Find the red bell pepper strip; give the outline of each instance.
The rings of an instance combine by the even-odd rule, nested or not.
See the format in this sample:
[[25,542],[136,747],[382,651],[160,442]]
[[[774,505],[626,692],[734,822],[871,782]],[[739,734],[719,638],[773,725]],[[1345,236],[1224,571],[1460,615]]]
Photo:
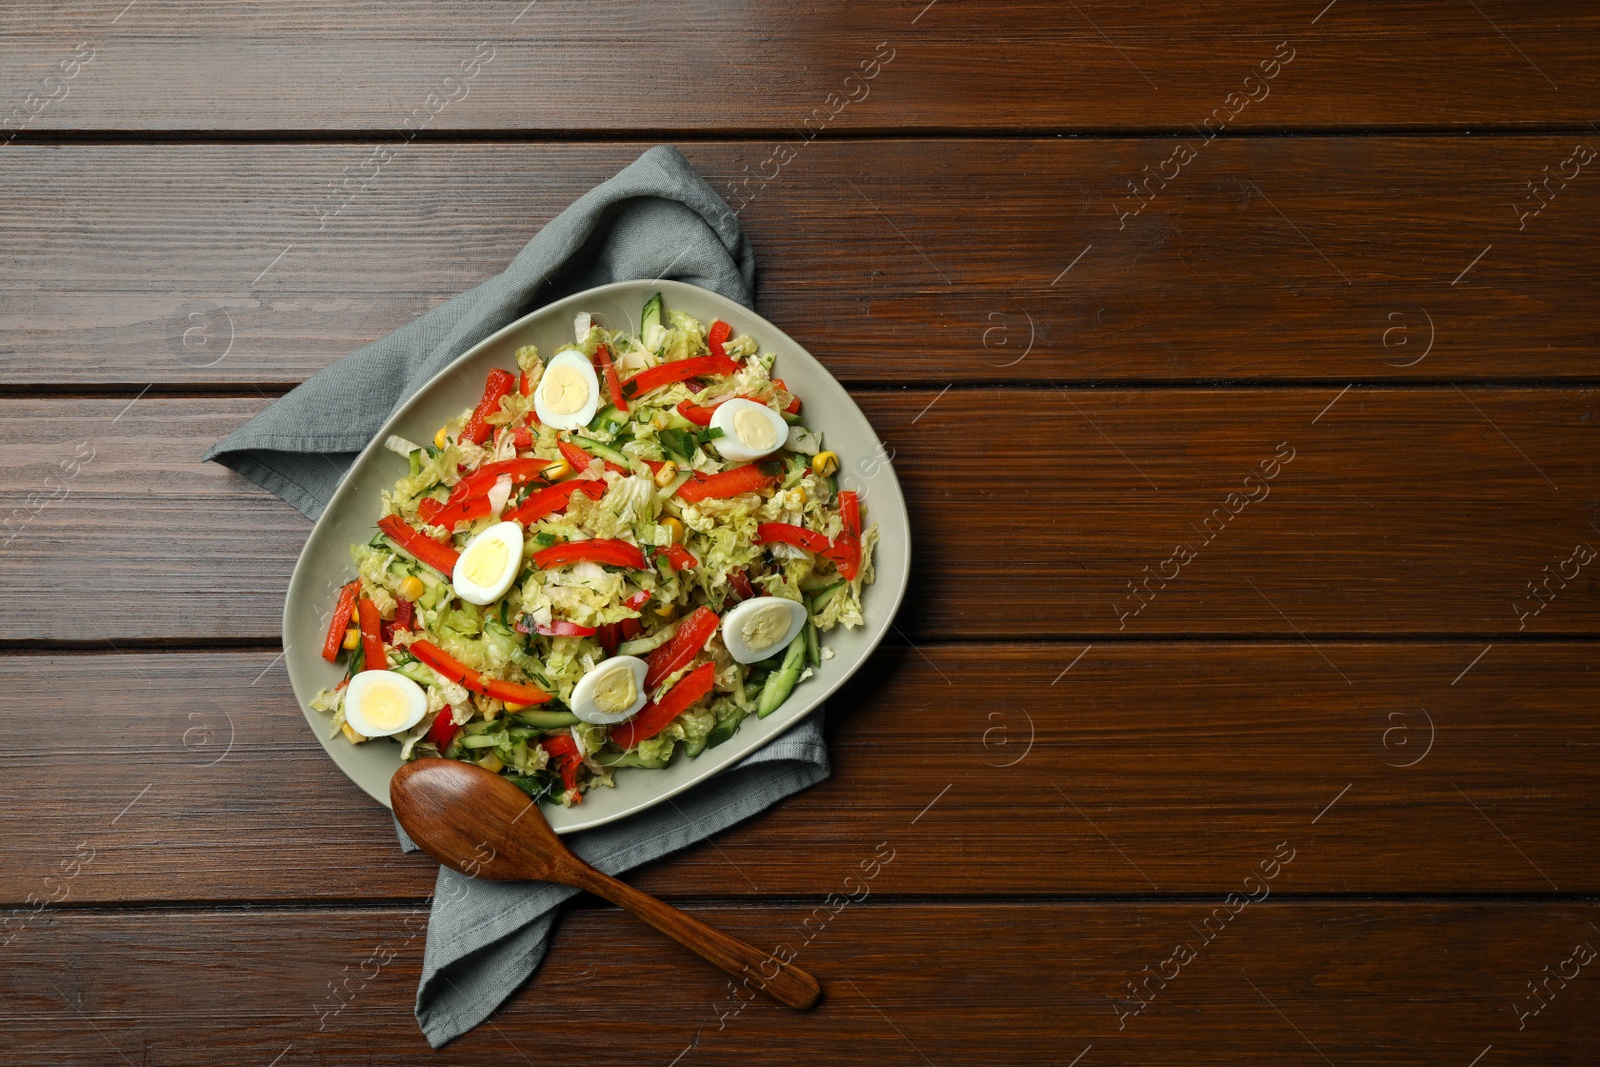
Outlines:
[[753,585],[745,571],[737,569],[729,574],[730,585],[737,599],[741,601],[753,598],[756,594]]
[[769,487],[776,482],[778,476],[764,473],[757,464],[747,464],[724,472],[694,479],[683,484],[675,494],[681,499],[691,503],[710,498],[727,498],[747,492],[756,492]]
[[558,440],[558,448],[561,453],[573,470],[580,473],[588,470],[589,466],[598,458],[593,456],[577,446],[566,440]]
[[446,508],[448,501],[442,500],[432,497],[425,497],[418,502],[418,515],[424,524],[432,525],[437,516]]
[[360,629],[365,658],[363,671],[378,670],[387,670],[386,654],[381,633],[381,620],[379,609],[371,599],[363,597],[358,599],[356,607],[360,623]]
[[543,703],[551,699],[550,695],[536,686],[526,684],[483,678],[479,675],[476,686],[463,682],[466,687],[481,692],[485,695],[500,699],[504,702],[529,705]]
[[688,421],[702,427],[709,426],[717,405],[707,406],[696,405],[690,401],[686,400],[679,403],[676,410]]
[[757,528],[756,543],[784,543],[823,555],[834,562],[842,577],[852,581],[859,571],[860,557],[859,537],[848,532],[843,532],[837,540],[831,541],[819,533],[792,524],[780,523],[760,523]]
[[732,336],[732,329],[731,325],[719,319],[713,322],[707,334],[707,342],[708,348],[713,356],[726,359],[725,344]]
[[520,450],[532,449],[533,444],[533,436],[531,430],[526,427],[516,427],[513,432],[514,446]]
[[630,609],[637,611],[643,607],[650,598],[650,592],[646,590],[639,590],[625,599],[624,605]]
[[839,499],[843,528],[840,537],[836,539],[827,555],[834,561],[842,577],[852,581],[859,572],[861,560],[861,518],[858,492],[851,490],[840,492]]
[[533,561],[540,569],[547,570],[577,562],[586,561],[633,569],[646,569],[648,563],[643,553],[637,546],[617,539],[598,538],[589,540],[568,542],[544,549],[534,554]]
[[653,689],[670,675],[688,665],[703,648],[720,623],[719,616],[702,605],[683,620],[674,636],[651,653],[647,659],[646,690]]
[[410,631],[414,629],[415,617],[415,608],[413,602],[397,598],[395,617],[393,623],[396,630]]
[[618,624],[614,623],[610,623],[597,626],[595,636],[597,641],[608,654],[612,653],[621,641]]
[[[577,772],[582,763],[582,757],[572,736],[563,734],[550,736],[540,740],[539,744],[549,755],[549,763],[555,766],[561,775],[564,788],[569,792],[575,792],[577,788]],[[580,802],[582,798],[574,797],[574,802]]]
[[[590,466],[598,457],[592,455],[573,443],[562,439],[557,445],[561,453],[574,470],[580,472],[588,470]],[[604,463],[606,469],[624,474],[632,473],[628,470],[607,459]]]
[[847,534],[843,534],[834,541],[825,555],[832,560],[843,578],[853,580],[859,572],[861,555],[859,540]]
[[739,363],[725,356],[712,355],[669,362],[646,369],[622,382],[621,387],[624,396],[636,399],[658,388],[695,377],[714,375],[731,375],[739,371]]
[[491,502],[486,495],[468,497],[452,504],[448,503],[437,511],[428,521],[430,525],[436,525],[453,532],[457,526],[489,515],[492,511]]
[[859,538],[861,531],[861,517],[858,491],[848,490],[839,493],[839,504],[845,532],[855,537]]
[[593,479],[575,479],[534,492],[515,509],[505,514],[503,518],[521,523],[526,526],[567,507],[572,493],[579,490],[594,499],[600,499],[606,491],[605,482]]
[[489,463],[462,478],[451,490],[446,500],[441,502],[434,498],[424,498],[418,505],[419,516],[429,525],[446,525],[436,520],[442,514],[450,510],[454,523],[488,514],[488,509],[469,509],[465,516],[457,514],[454,509],[488,493],[500,476],[509,475],[514,486],[538,479],[549,462],[529,457]]
[[452,574],[460,554],[452,548],[434,541],[413,528],[397,515],[388,515],[377,521],[378,528],[414,557],[448,577]]
[[555,734],[541,739],[539,743],[551,756],[569,756],[581,758],[575,741],[570,734]]
[[761,523],[757,525],[756,543],[782,543],[805,549],[814,553],[825,554],[831,550],[833,544],[823,535],[802,527],[785,523]]
[[532,392],[532,384],[527,371],[522,371],[519,373],[518,386],[518,392],[523,396],[529,396]]
[[707,662],[684,676],[657,702],[647,704],[632,718],[610,731],[609,739],[624,749],[628,749],[658,734],[683,712],[711,692],[714,681],[715,663]]
[[[699,426],[709,426],[717,407],[728,400],[735,399],[747,399],[757,403],[765,404],[767,402],[756,397],[740,395],[720,398],[711,406],[701,406],[686,400],[679,403],[676,410],[687,420]],[[800,402],[798,398],[794,398],[788,407],[784,409],[787,413],[797,413],[800,409]]]
[[435,645],[425,640],[415,640],[408,649],[416,658],[446,677],[472,691],[508,702],[522,704],[540,704],[551,699],[550,694],[533,685],[484,678],[479,672],[461,663]]
[[523,484],[541,477],[543,470],[550,465],[549,461],[530,457],[523,457],[487,463],[463,478],[451,493],[453,499],[457,490],[468,496],[475,496],[488,492],[502,475],[510,475],[513,485]]
[[681,545],[677,544],[656,548],[654,555],[659,556],[664,555],[675,571],[681,571],[698,566],[698,559]]
[[505,370],[497,368],[489,372],[483,397],[462,431],[460,438],[479,445],[489,437],[492,427],[485,422],[486,417],[498,411],[501,399],[510,393],[516,382],[516,378]]
[[426,733],[426,740],[434,744],[441,753],[445,750],[461,728],[454,722],[453,707],[447,704],[438,714]]
[[632,640],[641,635],[643,627],[638,617],[627,617],[618,623],[618,631],[623,641]]
[[330,621],[330,625],[322,653],[323,658],[330,662],[336,661],[360,591],[360,581],[356,578],[342,587]]
[[611,358],[607,346],[601,345],[597,347],[596,360],[607,388],[612,404],[622,412],[628,412],[629,408],[623,396],[620,379]]
[[677,412],[687,420],[699,426],[709,426],[714,416],[716,409],[729,400],[734,399],[749,399],[759,403],[763,402],[753,397],[738,395],[718,398],[715,402],[707,406],[698,405],[686,400],[677,405]]

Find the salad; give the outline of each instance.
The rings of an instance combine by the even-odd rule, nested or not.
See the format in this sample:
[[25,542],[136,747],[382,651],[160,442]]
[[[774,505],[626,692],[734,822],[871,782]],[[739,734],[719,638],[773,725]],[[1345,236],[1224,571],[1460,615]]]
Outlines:
[[479,404],[442,426],[425,445],[391,436],[385,446],[407,459],[408,471],[383,496],[375,537],[350,549],[357,575],[337,595],[323,657],[346,665],[345,679],[312,702],[352,744],[387,736],[400,744],[402,759],[436,756],[469,761],[504,776],[534,798],[574,805],[592,788],[611,785],[617,767],[659,768],[729,740],[747,716],[767,717],[830,655],[821,638],[835,626],[860,626],[862,588],[872,581],[877,526],[865,526],[858,493],[838,486],[839,459],[802,420],[802,400],[771,374],[775,357],[719,319],[709,326],[664,306],[659,292],[644,307],[638,335],[607,328],[587,314],[577,315],[574,340],[543,359],[533,345],[516,350],[516,370],[492,369]]

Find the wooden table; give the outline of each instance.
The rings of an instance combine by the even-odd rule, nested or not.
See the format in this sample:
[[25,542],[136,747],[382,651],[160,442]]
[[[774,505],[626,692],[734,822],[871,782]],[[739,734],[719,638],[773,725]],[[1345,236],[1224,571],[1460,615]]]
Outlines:
[[[0,687],[5,691],[0,1029],[6,1062],[111,1064],[514,1063],[1478,1064],[1593,1062],[1600,1039],[1600,813],[1597,283],[1600,11],[1567,3],[1176,2],[622,3],[171,3],[10,5],[0,32],[13,139],[1,150],[4,336]],[[299,380],[495,272],[555,213],[655,142],[674,142],[738,211],[761,256],[760,306],[852,388],[890,446],[917,525],[916,573],[896,639],[829,709],[834,777],[765,815],[634,876],[634,882],[756,942],[790,944],[829,991],[810,1015],[736,999],[721,976],[613,909],[583,899],[566,913],[547,963],[489,1024],[433,1055],[411,1019],[433,864],[397,851],[389,818],[334,769],[303,722],[280,663],[278,610],[307,522],[201,453]]]

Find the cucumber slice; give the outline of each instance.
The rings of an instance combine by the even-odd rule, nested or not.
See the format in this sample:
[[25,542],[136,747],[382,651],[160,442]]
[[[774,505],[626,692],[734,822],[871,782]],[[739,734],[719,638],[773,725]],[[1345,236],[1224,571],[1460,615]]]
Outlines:
[[658,431],[657,438],[670,457],[682,468],[691,466],[696,444],[690,432],[669,427]]
[[842,578],[817,592],[808,602],[807,606],[809,614],[815,614],[823,610],[847,583]]
[[670,640],[676,633],[681,624],[679,620],[650,635],[640,637],[619,644],[616,651],[620,655],[639,656],[651,651]]
[[574,725],[580,721],[576,715],[570,712],[554,711],[524,710],[524,711],[507,713],[512,719],[527,726],[542,729],[554,729]]
[[636,767],[654,769],[660,769],[666,767],[670,761],[670,756],[659,759],[647,759],[641,756],[636,752],[628,752],[611,759],[603,758],[597,761],[608,767]]
[[821,664],[820,645],[820,635],[816,626],[808,621],[803,629],[806,645],[806,661],[814,668],[820,668]]
[[632,458],[609,446],[585,437],[574,435],[572,439],[573,443],[582,449],[605,460],[618,464],[628,470],[632,470],[633,462]]
[[626,422],[618,408],[614,405],[609,405],[598,413],[588,425],[588,429],[592,432],[603,432],[609,434],[615,434]]
[[437,676],[431,669],[417,661],[413,661],[393,667],[391,670],[404,676],[421,685],[429,685],[436,684]]
[[709,731],[707,737],[702,738],[697,741],[689,741],[685,743],[684,753],[686,757],[693,758],[697,756],[708,747],[709,737]]
[[642,311],[640,333],[641,337],[653,326],[661,324],[663,309],[662,293],[658,292],[651,296],[644,306]]
[[715,747],[732,738],[738,729],[742,716],[740,716],[718,725],[708,735],[706,747]]
[[781,668],[769,675],[759,697],[757,709],[758,718],[764,718],[776,710],[789,696],[798,680],[803,668],[806,648],[805,634],[801,633],[794,638],[788,646]]

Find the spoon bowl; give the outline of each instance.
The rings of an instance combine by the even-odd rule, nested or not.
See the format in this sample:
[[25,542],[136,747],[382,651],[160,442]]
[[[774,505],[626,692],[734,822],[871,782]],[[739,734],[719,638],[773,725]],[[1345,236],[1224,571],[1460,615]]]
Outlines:
[[536,802],[503,777],[462,761],[426,757],[402,765],[390,781],[390,799],[396,816],[410,838],[438,862],[470,876],[493,880],[541,880],[578,887],[610,901],[673,938],[744,983],[795,1009],[811,1008],[821,995],[818,980],[791,963],[717,930],[655,898],[589,866],[573,854],[548,824]]

